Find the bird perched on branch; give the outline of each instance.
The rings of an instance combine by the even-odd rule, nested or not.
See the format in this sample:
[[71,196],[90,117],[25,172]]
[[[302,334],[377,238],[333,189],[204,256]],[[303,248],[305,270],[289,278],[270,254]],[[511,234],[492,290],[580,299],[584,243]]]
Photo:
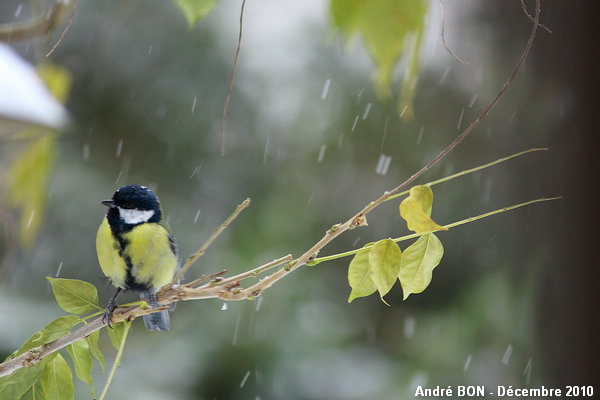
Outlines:
[[[100,203],[109,206],[108,211],[97,232],[96,245],[99,262],[104,274],[118,290],[109,303],[104,314],[104,320],[109,323],[118,295],[125,290],[138,291],[141,299],[145,300],[150,307],[157,308],[156,292],[163,286],[170,283],[178,268],[178,255],[175,240],[163,219],[163,212],[157,196],[146,187],[138,185],[130,185],[119,188],[110,200],[105,200]],[[171,323],[167,309],[143,316],[146,328],[150,330],[157,330],[168,331]]]

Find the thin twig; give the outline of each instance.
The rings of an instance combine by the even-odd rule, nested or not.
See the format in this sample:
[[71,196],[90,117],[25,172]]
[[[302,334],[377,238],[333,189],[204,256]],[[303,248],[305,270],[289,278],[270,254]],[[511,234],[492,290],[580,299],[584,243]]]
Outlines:
[[211,235],[199,249],[195,253],[188,257],[187,261],[181,269],[172,280],[171,285],[172,285],[179,281],[191,266],[198,258],[204,254],[206,250],[212,243],[229,225],[239,214],[244,209],[249,206],[250,202],[252,201],[248,198],[237,206],[236,210],[216,229],[215,229]]
[[70,28],[72,22],[74,18],[74,15],[76,10],[77,0],[73,0],[73,5],[70,17],[69,18],[67,26],[65,28],[60,36],[59,40],[57,42],[52,48],[46,55],[46,57],[49,57],[54,51],[62,41],[67,32]]
[[222,280],[217,283],[220,285],[222,285],[252,277],[255,277],[268,270],[276,267],[284,263],[292,260],[293,258],[291,254],[285,256],[248,271],[239,274]]
[[224,156],[225,152],[225,122],[227,111],[228,105],[231,97],[236,68],[238,60],[241,47],[242,35],[243,21],[243,17],[245,5],[246,0],[242,0],[239,22],[239,33],[237,47],[233,64],[230,77],[229,86],[226,98],[223,111],[221,133],[221,156]]
[[[520,0],[522,9],[525,14],[531,22],[534,22],[534,17],[529,14],[527,10],[526,4],[525,4],[524,0]],[[552,32],[548,27],[543,24],[541,24],[540,22],[539,27],[545,29],[548,33],[552,34]]]
[[114,376],[117,366],[119,366],[121,362],[124,347],[128,334],[131,325],[131,321],[126,321],[125,323],[120,345],[112,367],[107,380],[100,397],[99,400],[104,400],[106,394]]
[[186,287],[190,287],[191,288],[200,284],[201,283],[220,277],[225,274],[227,273],[227,269],[224,269],[220,271],[209,275],[203,275],[200,277],[192,281],[185,284]]
[[[540,5],[540,0],[536,0],[536,10],[535,17],[532,29],[524,51],[519,61],[508,79],[492,101],[463,132],[454,139],[455,140],[443,150],[432,160],[403,183],[381,197],[381,201],[385,201],[386,198],[391,196],[414,181],[438,162],[449,153],[457,146],[470,134],[472,130],[480,124],[481,120],[487,116],[491,110],[498,102],[507,89],[509,88],[520,70],[529,53],[537,31],[539,21]],[[367,207],[365,213],[371,210],[374,207]]]
[[[453,174],[424,184],[422,185],[430,187],[471,173],[490,167],[509,160],[526,154],[532,152],[543,151],[547,151],[549,148],[532,148],[530,149],[501,158],[489,163]],[[401,192],[387,198],[386,201],[389,201],[402,196],[409,193],[409,189],[405,191]]]
[[50,9],[45,15],[37,17],[21,22],[0,24],[0,41],[4,41],[8,42],[27,39],[47,33],[61,23],[68,6],[68,0],[56,0],[55,4]]
[[447,51],[454,59],[460,63],[467,65],[471,63],[463,60],[454,53],[449,47],[446,42],[445,37],[445,22],[446,16],[445,7],[442,0],[438,0],[438,4],[439,4],[442,12],[441,25],[441,37],[442,43],[444,47]]
[[[395,243],[416,238],[429,233],[448,230],[451,228],[466,224],[474,221],[492,216],[500,213],[509,211],[529,205],[537,203],[562,199],[559,195],[558,197],[542,198],[528,201],[514,205],[505,207],[482,214],[444,225],[443,226],[444,229],[441,228],[433,231],[409,234],[398,238],[392,239]],[[349,256],[354,255],[363,250],[372,248],[373,244],[361,248],[327,256],[315,258],[309,265],[314,266],[320,263]]]

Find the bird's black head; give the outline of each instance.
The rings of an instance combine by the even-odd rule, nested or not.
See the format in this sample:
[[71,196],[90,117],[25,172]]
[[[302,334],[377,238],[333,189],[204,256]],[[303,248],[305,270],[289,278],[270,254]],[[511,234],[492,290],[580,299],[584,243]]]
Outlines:
[[149,222],[159,222],[162,217],[161,207],[157,196],[145,186],[135,185],[128,185],[120,188],[115,192],[111,200],[104,200],[101,203],[109,207],[107,217],[113,230],[122,231],[126,231],[139,224]]
[[155,211],[160,209],[159,201],[156,195],[150,190],[147,187],[138,185],[129,185],[119,188],[114,194],[112,200],[114,206],[120,207],[126,209],[151,210]]

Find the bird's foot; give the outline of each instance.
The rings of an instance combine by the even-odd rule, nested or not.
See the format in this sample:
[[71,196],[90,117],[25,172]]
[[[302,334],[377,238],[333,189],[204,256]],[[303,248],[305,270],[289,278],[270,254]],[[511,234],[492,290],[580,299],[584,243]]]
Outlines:
[[113,312],[116,307],[116,302],[110,301],[103,314],[102,320],[104,324],[105,324],[110,328],[112,328],[111,324],[110,324]]

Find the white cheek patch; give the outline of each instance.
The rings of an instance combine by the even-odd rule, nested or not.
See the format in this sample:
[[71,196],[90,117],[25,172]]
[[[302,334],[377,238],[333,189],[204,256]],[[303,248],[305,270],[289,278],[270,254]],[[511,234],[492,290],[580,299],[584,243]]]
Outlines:
[[118,207],[119,213],[122,220],[127,224],[133,225],[146,222],[156,213],[152,210],[127,209]]

